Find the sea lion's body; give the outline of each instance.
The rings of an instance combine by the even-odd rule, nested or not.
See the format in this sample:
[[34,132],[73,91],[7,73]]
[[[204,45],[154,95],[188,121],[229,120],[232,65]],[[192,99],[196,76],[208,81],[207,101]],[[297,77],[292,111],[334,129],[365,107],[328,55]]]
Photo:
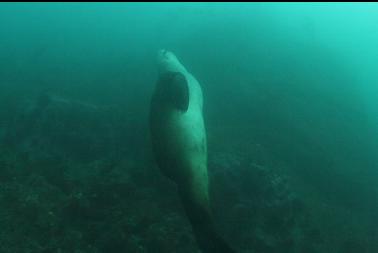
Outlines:
[[222,252],[233,252],[215,232],[211,218],[208,187],[206,132],[202,113],[203,101],[201,88],[198,82],[177,59],[173,53],[161,50],[158,57],[159,77],[151,102],[150,125],[152,142],[156,160],[161,172],[175,182],[200,247],[205,253]]

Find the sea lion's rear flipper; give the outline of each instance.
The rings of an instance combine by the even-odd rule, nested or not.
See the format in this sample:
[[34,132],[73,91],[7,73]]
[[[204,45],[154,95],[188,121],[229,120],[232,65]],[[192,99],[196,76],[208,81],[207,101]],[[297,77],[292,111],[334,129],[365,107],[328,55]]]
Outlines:
[[189,104],[189,91],[188,82],[183,74],[179,72],[167,72],[161,76],[159,80],[162,84],[161,84],[164,90],[166,102],[170,103],[175,109],[183,111],[187,111]]
[[215,230],[213,225],[207,226],[196,226],[192,225],[196,238],[199,247],[203,253],[236,253],[228,244]]
[[189,194],[185,193],[185,191],[180,191],[180,197],[185,209],[187,215],[191,224],[197,242],[199,247],[203,253],[236,253],[222,237],[217,233],[209,211],[207,210],[201,205],[196,204],[191,198]]

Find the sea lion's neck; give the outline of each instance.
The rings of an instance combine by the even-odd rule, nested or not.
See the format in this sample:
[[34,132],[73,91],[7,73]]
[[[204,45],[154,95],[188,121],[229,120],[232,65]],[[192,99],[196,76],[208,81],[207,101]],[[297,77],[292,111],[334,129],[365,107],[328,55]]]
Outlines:
[[164,64],[164,63],[160,65],[159,69],[158,70],[160,75],[164,74],[165,73],[172,72],[176,72],[181,73],[185,75],[189,73],[187,72],[186,68],[178,62],[174,64],[168,63]]

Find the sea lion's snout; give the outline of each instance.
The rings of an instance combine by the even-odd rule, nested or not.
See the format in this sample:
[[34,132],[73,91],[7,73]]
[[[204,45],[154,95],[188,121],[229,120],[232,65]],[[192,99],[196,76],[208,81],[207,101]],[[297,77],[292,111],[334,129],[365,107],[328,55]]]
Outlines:
[[184,70],[186,70],[185,69],[178,60],[174,53],[165,49],[160,49],[162,50],[158,50],[157,55],[157,62],[158,68],[160,72],[165,72],[169,71],[176,72],[180,72]]
[[161,50],[158,50],[157,54],[157,58],[159,59],[163,57],[164,57],[165,54],[167,50],[163,49],[159,49]]
[[158,49],[157,59],[158,57],[158,62],[167,61],[168,61],[173,57],[175,57],[173,53],[165,49],[160,49],[159,51]]

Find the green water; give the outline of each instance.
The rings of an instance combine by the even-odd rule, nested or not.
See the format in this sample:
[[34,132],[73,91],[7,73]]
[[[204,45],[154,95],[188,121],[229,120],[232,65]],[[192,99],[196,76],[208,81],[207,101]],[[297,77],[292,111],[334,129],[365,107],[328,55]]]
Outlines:
[[[369,253],[378,252],[378,31],[378,4],[373,3],[35,3],[0,3],[0,145],[0,252],[199,252],[172,183],[160,174],[152,157],[147,120],[150,100],[157,77],[156,52],[161,48],[172,50],[200,83],[204,93],[204,115],[208,136],[209,170],[215,219],[221,233],[238,252],[268,253],[275,252]],[[53,101],[46,107],[37,107],[46,93]]]

